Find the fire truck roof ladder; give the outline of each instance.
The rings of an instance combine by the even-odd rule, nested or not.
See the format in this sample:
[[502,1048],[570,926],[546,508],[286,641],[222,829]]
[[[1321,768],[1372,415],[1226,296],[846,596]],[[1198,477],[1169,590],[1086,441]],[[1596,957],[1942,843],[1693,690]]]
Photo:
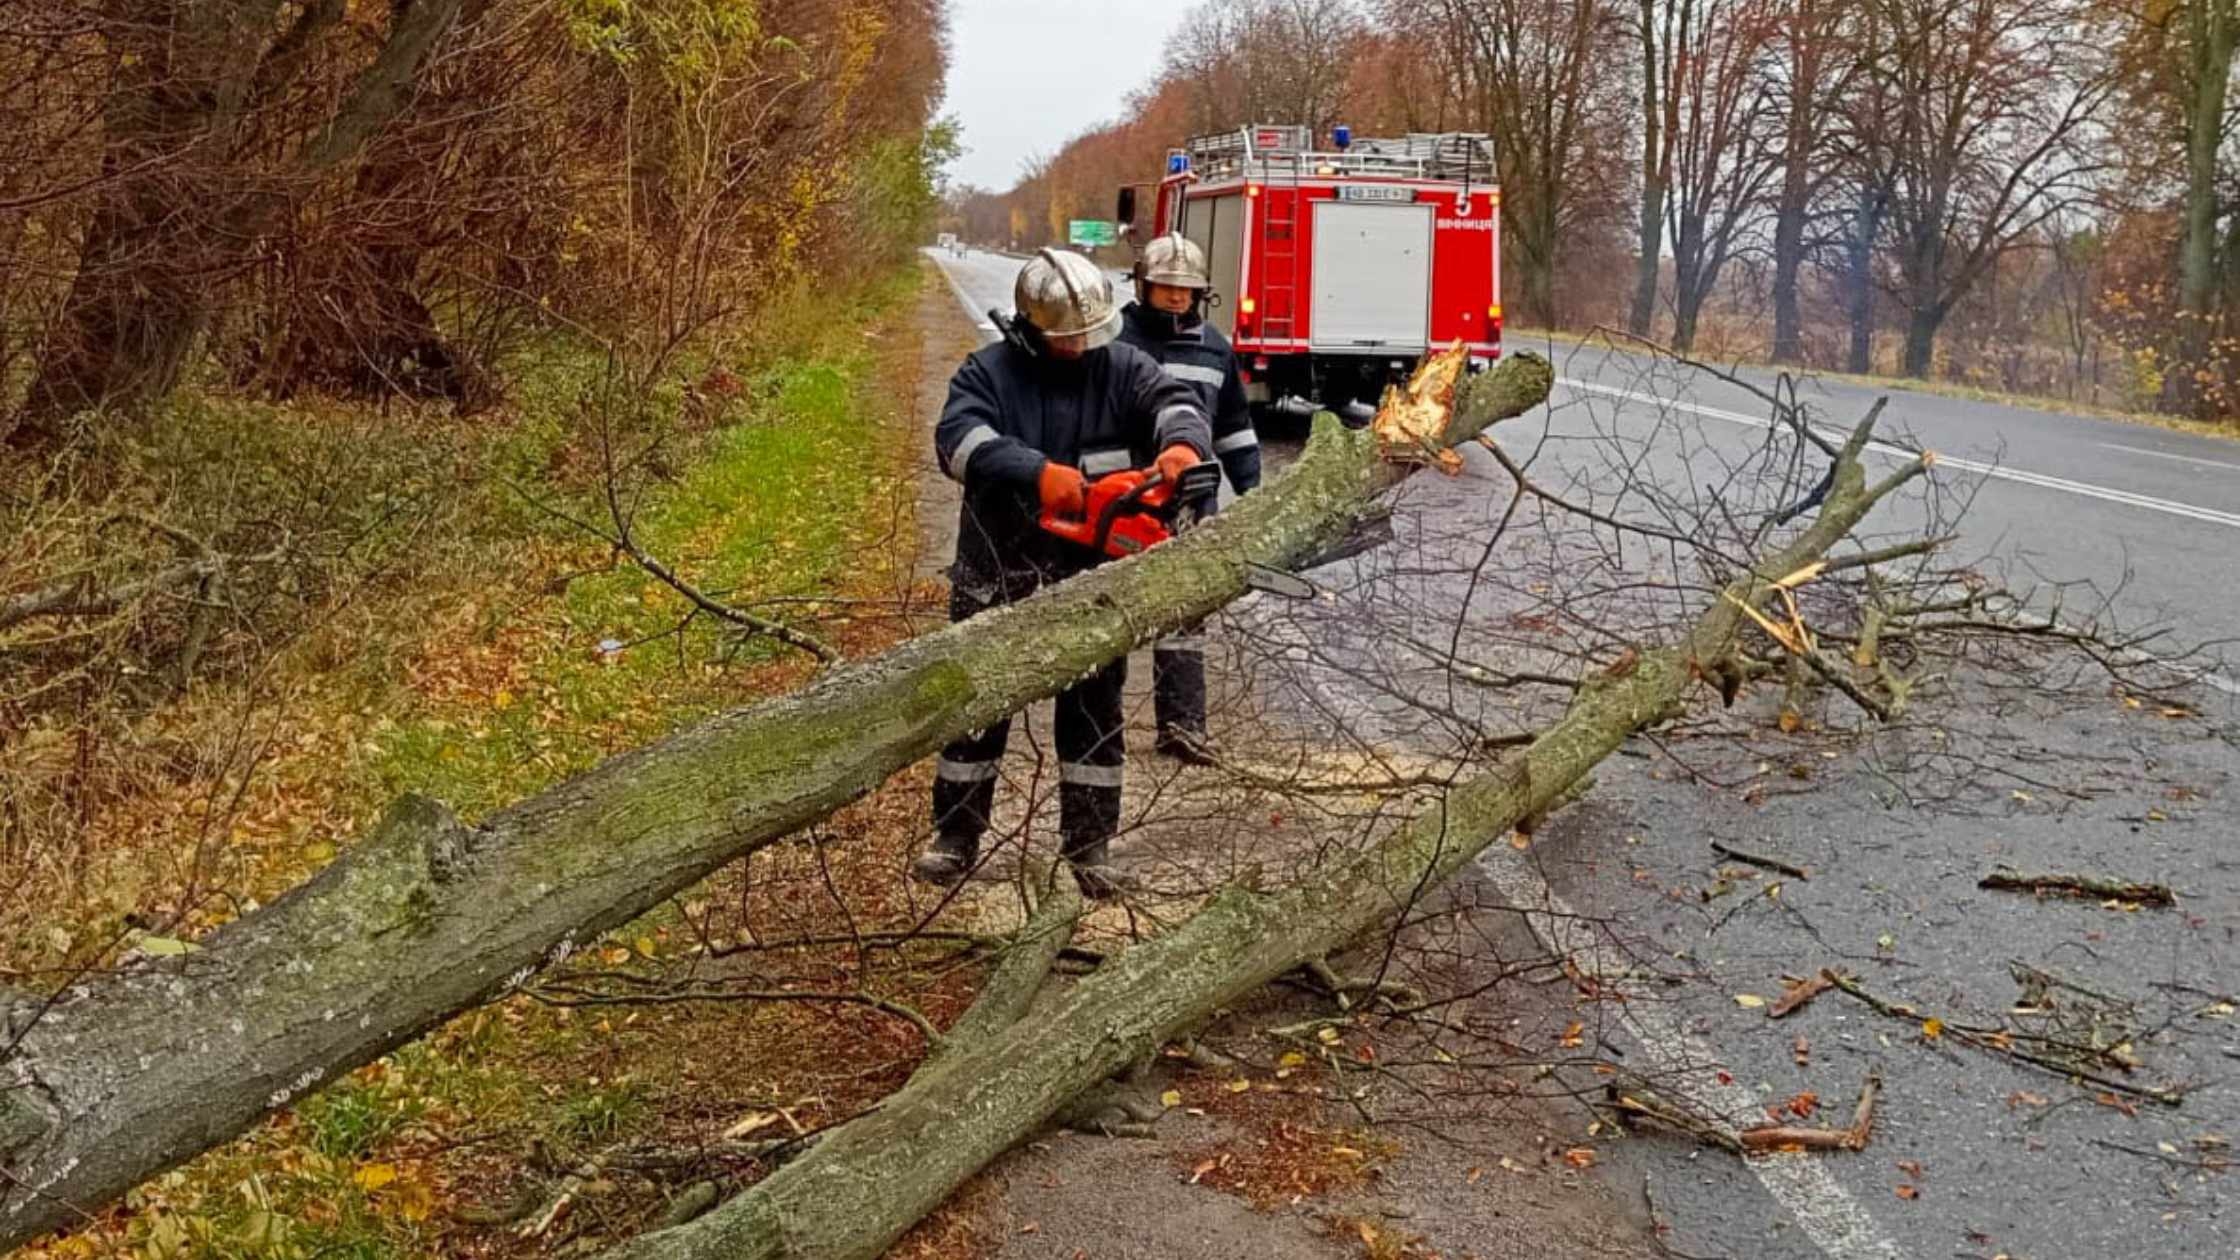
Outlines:
[[1309,177],[1356,177],[1451,181],[1472,185],[1497,183],[1491,139],[1480,132],[1413,133],[1398,139],[1357,138],[1344,150],[1317,151],[1306,127],[1257,125],[1191,138],[1183,148],[1198,179],[1212,181],[1234,178],[1296,182]]

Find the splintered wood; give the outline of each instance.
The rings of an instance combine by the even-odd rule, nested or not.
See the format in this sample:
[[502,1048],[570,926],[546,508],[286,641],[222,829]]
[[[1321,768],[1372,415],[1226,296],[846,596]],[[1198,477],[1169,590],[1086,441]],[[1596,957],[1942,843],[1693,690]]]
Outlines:
[[1452,409],[1456,388],[1468,359],[1467,347],[1458,339],[1452,346],[1422,363],[1404,386],[1389,386],[1370,428],[1385,458],[1399,462],[1430,465],[1451,476],[1462,472],[1462,459],[1444,441]]

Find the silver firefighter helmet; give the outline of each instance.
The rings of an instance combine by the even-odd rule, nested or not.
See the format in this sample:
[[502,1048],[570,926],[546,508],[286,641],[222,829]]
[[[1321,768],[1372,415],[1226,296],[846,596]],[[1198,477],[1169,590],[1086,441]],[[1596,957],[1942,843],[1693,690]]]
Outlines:
[[1139,283],[1151,283],[1204,291],[1211,286],[1205,254],[1197,244],[1179,233],[1169,233],[1155,238],[1143,248],[1136,267],[1136,277]]
[[1082,254],[1044,247],[1021,268],[1015,286],[1015,305],[1021,317],[1033,326],[1054,352],[1061,355],[1082,353],[1108,344],[1116,337],[1122,319],[1110,279],[1098,265]]

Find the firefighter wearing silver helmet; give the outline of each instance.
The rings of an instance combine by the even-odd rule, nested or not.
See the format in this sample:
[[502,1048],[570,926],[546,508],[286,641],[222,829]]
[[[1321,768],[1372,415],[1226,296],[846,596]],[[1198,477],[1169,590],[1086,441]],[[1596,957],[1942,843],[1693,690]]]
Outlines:
[[1078,253],[1043,248],[1022,267],[1015,283],[1014,302],[1020,317],[1029,323],[1052,355],[1070,359],[1110,343],[1118,333],[1121,318],[1109,277],[1092,260]]
[[[1203,297],[1211,285],[1204,253],[1194,241],[1171,232],[1145,244],[1134,270],[1136,300],[1124,310],[1121,340],[1157,358],[1165,375],[1190,388],[1211,421],[1214,451],[1238,494],[1254,489],[1261,478],[1260,452],[1236,358],[1226,339],[1202,319]],[[1201,624],[1159,641],[1153,652],[1157,750],[1184,761],[1202,764],[1215,760],[1206,729],[1205,633]]]
[[1201,293],[1210,287],[1209,274],[1203,251],[1197,244],[1179,233],[1170,233],[1156,237],[1145,246],[1134,270],[1137,302],[1150,303],[1147,286],[1162,285]]
[[[1210,420],[1190,389],[1135,347],[1114,342],[1122,322],[1109,277],[1085,256],[1045,248],[1023,266],[1015,284],[1016,317],[995,316],[1004,338],[969,355],[954,376],[934,440],[940,466],[963,490],[951,584],[951,620],[962,620],[1094,566],[1103,556],[1044,531],[1037,522],[1042,511],[1078,518],[1085,510],[1088,479],[1154,464],[1170,478],[1212,455]],[[1122,697],[1124,658],[1074,684],[1057,697],[1055,741],[1059,760],[1061,849],[1085,895],[1108,898],[1121,890],[1107,847],[1120,821],[1124,746]],[[937,761],[932,797],[935,840],[911,867],[916,878],[943,886],[954,884],[972,871],[986,830],[1009,727],[1007,718],[944,747]]]

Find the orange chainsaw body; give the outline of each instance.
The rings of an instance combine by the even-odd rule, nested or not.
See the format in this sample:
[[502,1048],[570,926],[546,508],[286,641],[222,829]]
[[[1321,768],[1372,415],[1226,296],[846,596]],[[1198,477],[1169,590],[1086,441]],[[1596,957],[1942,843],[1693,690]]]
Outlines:
[[1084,516],[1063,517],[1046,510],[1040,517],[1041,528],[1056,536],[1111,557],[1134,555],[1174,536],[1173,524],[1184,503],[1194,501],[1218,487],[1219,464],[1207,460],[1186,471],[1179,480],[1163,478],[1156,469],[1131,469],[1110,473],[1089,483]]

